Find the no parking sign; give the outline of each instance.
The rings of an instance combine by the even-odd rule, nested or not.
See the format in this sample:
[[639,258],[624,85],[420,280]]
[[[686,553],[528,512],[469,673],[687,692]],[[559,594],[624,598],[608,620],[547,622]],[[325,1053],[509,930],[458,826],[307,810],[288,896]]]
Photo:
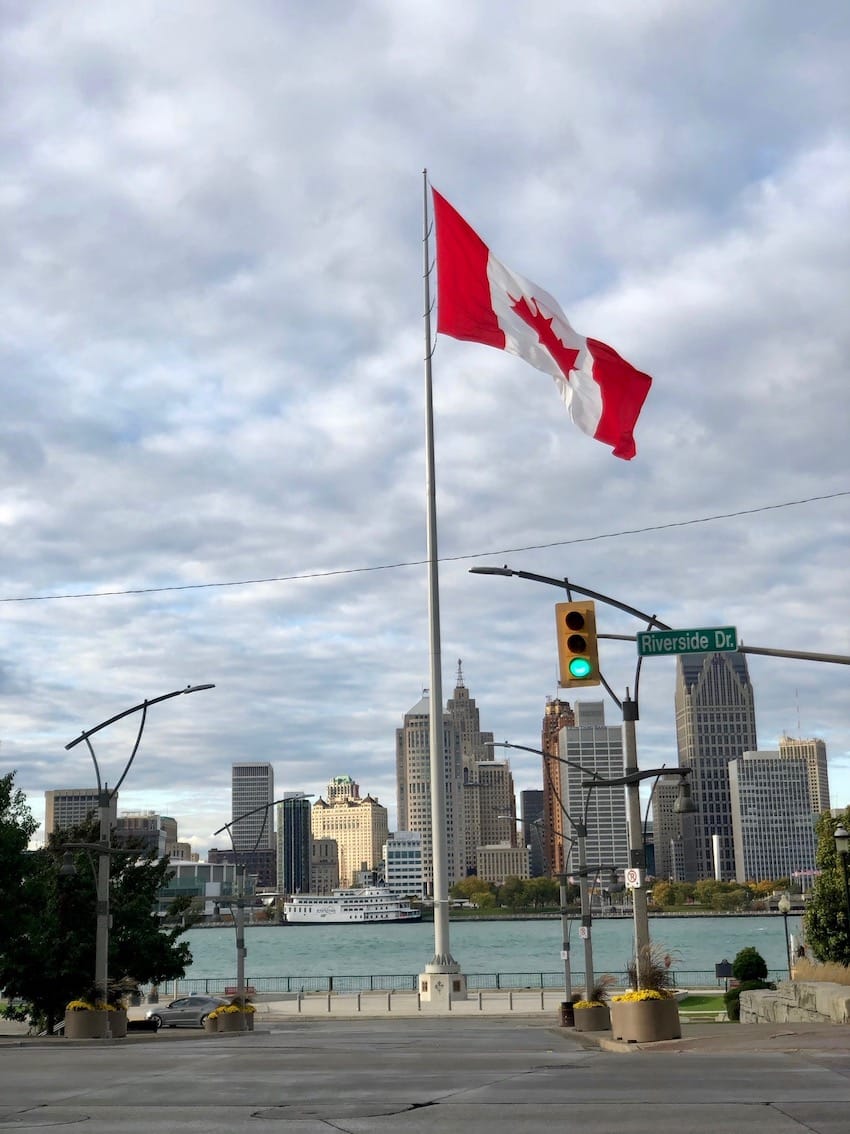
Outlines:
[[624,883],[627,889],[636,889],[642,887],[642,877],[641,870],[637,868],[627,868],[624,873]]

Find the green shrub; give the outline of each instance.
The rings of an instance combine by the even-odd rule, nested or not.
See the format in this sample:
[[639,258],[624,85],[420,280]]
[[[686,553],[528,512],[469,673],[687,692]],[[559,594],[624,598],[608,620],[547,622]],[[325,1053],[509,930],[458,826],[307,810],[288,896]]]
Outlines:
[[740,982],[746,982],[766,979],[768,970],[765,960],[754,947],[747,947],[738,952],[733,962],[732,968],[733,976]]
[[774,984],[758,979],[743,981],[737,986],[726,991],[724,998],[727,1014],[730,1021],[740,1021],[740,994],[745,991],[776,988]]

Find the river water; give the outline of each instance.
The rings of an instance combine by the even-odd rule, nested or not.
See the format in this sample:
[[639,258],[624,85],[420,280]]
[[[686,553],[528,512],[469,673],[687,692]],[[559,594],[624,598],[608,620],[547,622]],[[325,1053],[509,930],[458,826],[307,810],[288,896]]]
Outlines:
[[[434,928],[431,922],[410,924],[318,926],[249,926],[246,930],[246,975],[249,980],[266,977],[307,977],[414,974],[420,972],[434,953]],[[787,968],[785,936],[782,916],[710,917],[693,916],[650,918],[650,933],[653,943],[672,956],[675,969],[680,972],[711,971],[723,959],[733,960],[739,949],[754,945],[773,971]],[[464,973],[513,973],[562,972],[560,918],[537,920],[459,921],[450,923],[450,950]],[[235,934],[231,927],[190,930],[186,936],[194,958],[186,978],[235,978]],[[595,972],[623,973],[633,946],[633,923],[631,919],[600,919],[593,923],[592,936]],[[584,949],[574,922],[571,929],[571,957],[574,971],[583,972]],[[788,917],[788,931],[799,941],[801,930],[799,917]]]

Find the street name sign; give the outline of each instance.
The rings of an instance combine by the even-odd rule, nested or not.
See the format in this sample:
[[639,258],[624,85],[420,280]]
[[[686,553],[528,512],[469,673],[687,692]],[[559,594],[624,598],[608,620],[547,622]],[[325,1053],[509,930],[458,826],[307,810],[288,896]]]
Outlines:
[[737,651],[738,647],[737,632],[735,627],[720,627],[677,630],[649,631],[639,632],[636,636],[638,656],[665,656],[690,653],[723,652]]

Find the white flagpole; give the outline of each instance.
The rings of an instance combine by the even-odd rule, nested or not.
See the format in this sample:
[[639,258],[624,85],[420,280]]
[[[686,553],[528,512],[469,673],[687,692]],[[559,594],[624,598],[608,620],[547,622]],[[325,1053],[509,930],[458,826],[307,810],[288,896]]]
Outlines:
[[433,959],[420,979],[420,993],[429,1000],[451,999],[451,993],[465,997],[465,982],[441,982],[435,974],[459,974],[459,967],[451,956],[449,940],[448,869],[448,845],[446,815],[446,773],[444,752],[442,692],[435,465],[432,377],[432,343],[430,277],[430,236],[427,170],[423,170],[424,199],[424,289],[426,444],[427,543],[430,653],[429,750],[435,951]]

